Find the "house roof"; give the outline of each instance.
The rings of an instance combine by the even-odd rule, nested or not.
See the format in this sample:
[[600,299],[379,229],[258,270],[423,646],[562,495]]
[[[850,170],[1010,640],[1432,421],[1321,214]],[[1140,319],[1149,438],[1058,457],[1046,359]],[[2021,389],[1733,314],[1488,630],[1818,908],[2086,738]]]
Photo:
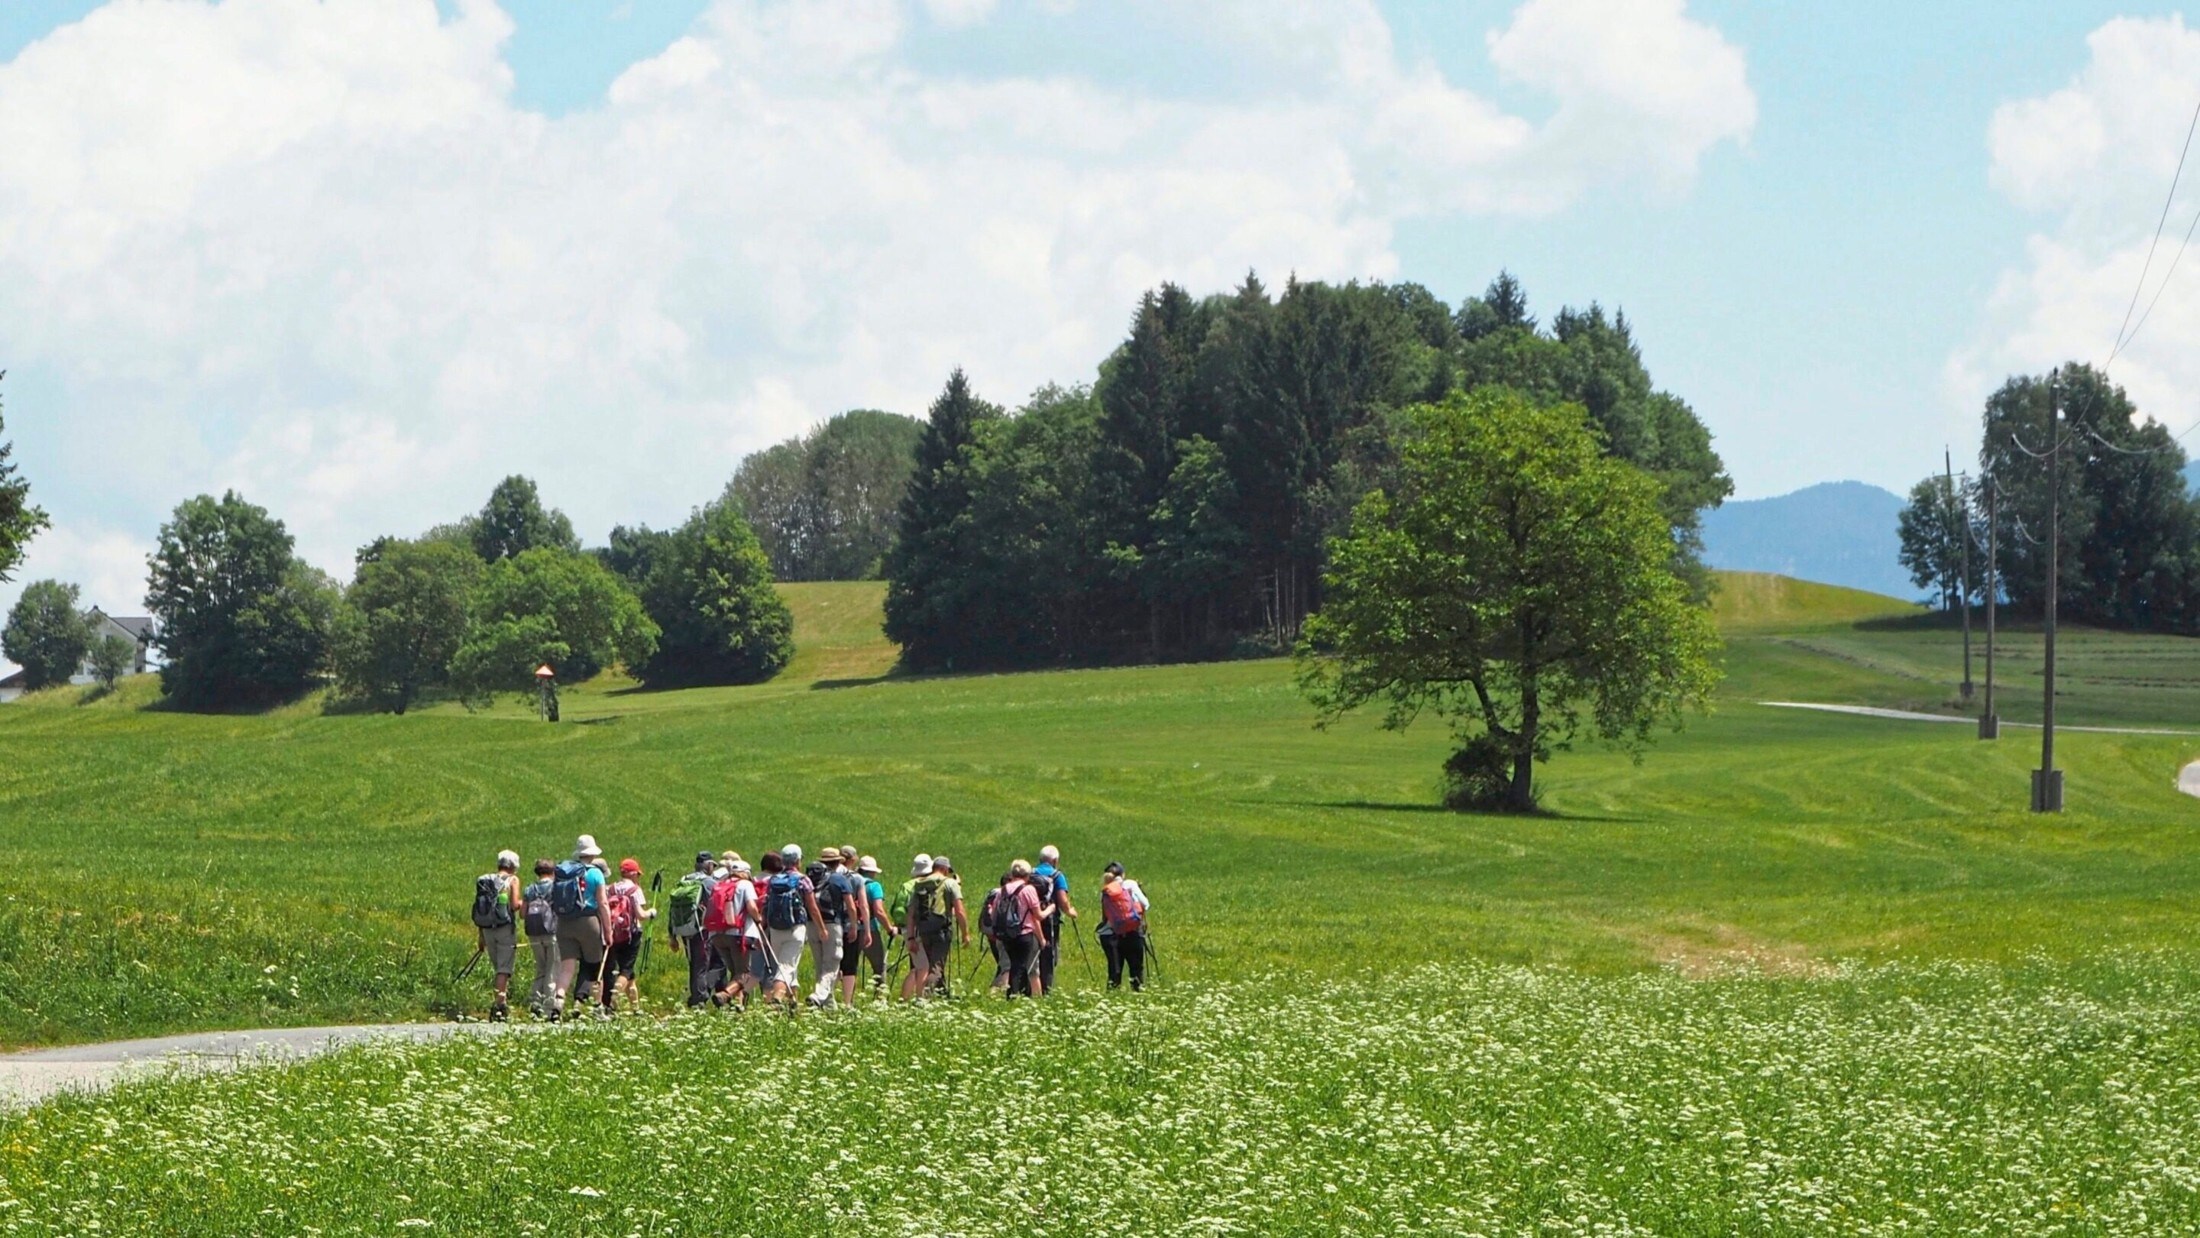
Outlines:
[[89,613],[98,620],[102,620],[117,627],[141,644],[146,643],[151,637],[154,625],[150,617],[125,617],[109,615],[95,607]]
[[23,687],[27,681],[27,672],[20,669],[0,680],[0,689],[17,688]]

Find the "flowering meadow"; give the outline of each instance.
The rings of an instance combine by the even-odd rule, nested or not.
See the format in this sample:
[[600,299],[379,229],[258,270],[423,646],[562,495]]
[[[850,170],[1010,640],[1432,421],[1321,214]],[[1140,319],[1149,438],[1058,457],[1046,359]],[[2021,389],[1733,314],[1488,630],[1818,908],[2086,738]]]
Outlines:
[[2173,959],[2130,958],[2088,965],[1893,964],[1798,979],[1739,973],[1699,981],[1662,971],[1617,978],[1469,963],[1310,989],[1279,976],[1115,998],[1073,997],[1043,1005],[974,1001],[823,1016],[701,1014],[544,1030],[481,1041],[354,1050],[294,1067],[131,1084],[101,1098],[63,1100],[0,1122],[0,1233],[732,1235],[1807,1234],[2153,1234],[2200,1229],[2200,990]]

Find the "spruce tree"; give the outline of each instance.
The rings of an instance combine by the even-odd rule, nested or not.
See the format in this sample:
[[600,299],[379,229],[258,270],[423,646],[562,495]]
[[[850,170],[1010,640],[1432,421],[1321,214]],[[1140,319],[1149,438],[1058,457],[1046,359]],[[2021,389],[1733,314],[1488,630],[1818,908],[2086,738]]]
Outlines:
[[958,539],[973,496],[969,468],[984,423],[1001,418],[1001,410],[975,395],[965,373],[958,366],[932,406],[916,447],[916,465],[900,506],[898,539],[887,559],[886,634],[902,646],[904,662],[917,669],[950,668],[973,653],[958,617],[966,590],[966,564],[958,551]]

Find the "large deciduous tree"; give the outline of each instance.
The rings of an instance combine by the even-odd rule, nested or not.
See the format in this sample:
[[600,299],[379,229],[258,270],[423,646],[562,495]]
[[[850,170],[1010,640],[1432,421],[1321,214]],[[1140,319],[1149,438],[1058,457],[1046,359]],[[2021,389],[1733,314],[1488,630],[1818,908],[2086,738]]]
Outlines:
[[548,664],[566,682],[583,682],[614,662],[638,667],[654,652],[660,632],[630,588],[594,558],[553,547],[537,547],[490,565],[476,594],[471,631],[452,659],[452,682],[470,699],[482,699],[500,691],[529,692],[538,666]]
[[27,585],[8,615],[4,631],[0,631],[0,651],[22,668],[26,689],[34,691],[68,682],[82,667],[93,644],[94,624],[80,608],[80,591],[77,585],[53,580],[40,580]]
[[446,542],[383,540],[363,555],[340,615],[333,659],[338,685],[346,695],[403,715],[425,688],[447,682],[451,660],[468,634],[471,609],[484,567],[472,550]]
[[1584,411],[1574,404],[1539,407],[1515,392],[1485,389],[1414,409],[1395,493],[1373,490],[1356,508],[1349,533],[1332,544],[1324,606],[1308,623],[1300,648],[1300,681],[1326,722],[1370,702],[1386,705],[1385,725],[1402,728],[1425,709],[1452,720],[1462,745],[1448,766],[1453,804],[1529,810],[1534,804],[1533,766],[1584,733],[1640,752],[1656,726],[1705,701],[1718,678],[1712,621],[1675,570],[1672,527],[1660,507],[1659,484],[1642,470],[1607,455]]
[[660,544],[641,592],[644,609],[662,631],[653,654],[632,666],[638,678],[652,687],[762,682],[777,673],[793,655],[793,615],[774,587],[769,564],[756,536],[735,504],[722,500],[699,510]]
[[2035,615],[2044,607],[2046,542],[2050,526],[2046,462],[2030,454],[2050,445],[2049,403],[2060,409],[2059,594],[2063,617],[2102,625],[2190,630],[2200,623],[2200,527],[2182,475],[2186,455],[2168,430],[2150,418],[2143,421],[2125,392],[2087,364],[2068,364],[2051,375],[2012,377],[1986,401],[1980,463],[1997,484],[1999,576],[2013,605]]
[[161,530],[150,565],[147,605],[158,622],[154,640],[166,656],[161,683],[170,700],[186,708],[224,708],[265,705],[294,697],[310,687],[323,665],[339,596],[334,582],[293,555],[293,540],[280,520],[231,491],[218,500],[204,494],[182,503]]
[[1966,498],[1944,473],[1930,475],[1913,486],[1898,519],[1898,559],[1918,588],[1931,592],[1943,610],[1952,612],[1969,598],[1964,577],[1964,539],[1972,534]]
[[[22,477],[11,459],[12,443],[0,438],[0,582],[9,581],[20,564],[27,542],[50,523],[45,512],[29,502],[29,482]],[[0,418],[0,432],[4,432],[4,418]]]
[[492,564],[535,548],[552,548],[576,553],[581,548],[570,521],[561,511],[544,508],[534,481],[524,476],[509,476],[496,486],[483,509],[466,530],[471,535],[475,552],[483,561]]

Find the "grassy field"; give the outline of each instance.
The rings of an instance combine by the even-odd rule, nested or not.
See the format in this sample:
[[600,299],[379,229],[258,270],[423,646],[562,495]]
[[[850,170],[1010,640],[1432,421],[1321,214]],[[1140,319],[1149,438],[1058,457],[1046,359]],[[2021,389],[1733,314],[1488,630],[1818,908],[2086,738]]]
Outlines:
[[[404,1219],[472,1233],[503,1214],[521,1164],[559,1163],[559,1196],[521,1214],[520,1233],[689,1232],[708,1214],[733,1233],[816,1233],[840,1216],[871,1232],[1908,1232],[2161,1232],[2193,1221],[2195,1173],[2174,1135],[2193,1121],[2200,806],[2172,785],[2200,736],[2070,734],[2061,743],[2072,811],[2051,819],[2023,812],[2032,737],[1981,745],[1967,730],[1763,708],[1773,698],[1935,706],[1953,692],[1948,634],[1891,600],[1760,578],[1729,578],[1718,602],[1731,675],[1716,709],[1636,762],[1590,748],[1546,768],[1544,817],[1461,817],[1432,810],[1443,732],[1384,733],[1363,720],[1319,733],[1283,662],[920,679],[889,678],[874,585],[789,586],[802,650],[788,674],[762,687],[649,694],[612,681],[568,693],[563,726],[541,725],[512,703],[477,715],[444,705],[404,718],[322,716],[310,703],[259,717],[200,718],[146,710],[142,687],[90,705],[58,693],[0,710],[0,832],[15,861],[0,884],[0,1037],[22,1045],[223,1026],[430,1017],[484,1006],[487,986],[449,980],[470,949],[469,882],[499,847],[557,855],[579,831],[673,873],[696,849],[855,842],[894,867],[915,850],[948,851],[978,880],[1051,841],[1085,892],[1104,861],[1122,858],[1154,893],[1169,983],[1133,1014],[1099,1000],[1073,949],[1063,1012],[960,1009],[795,1025],[703,1019],[470,1046],[378,1051],[232,1080],[140,1085],[0,1123],[0,1232],[252,1230],[386,1233]],[[2183,721],[2156,685],[2200,680],[2200,644],[2089,634],[2065,646],[2089,720]],[[838,1060],[894,1120],[939,1124],[920,1149],[831,1115],[848,1154],[769,1142],[782,1113],[748,1081],[767,1071],[806,1097],[810,1064]],[[682,1197],[661,1133],[699,1098],[727,1111],[710,1158],[773,1163],[786,1210],[758,1214],[751,1193]],[[449,1160],[468,1131],[579,1072],[590,1082],[541,1132]],[[1007,1082],[1067,1079],[1058,1129],[984,1122]],[[580,1133],[616,1115],[644,1133],[600,1148]],[[671,958],[649,982],[669,998]]]

